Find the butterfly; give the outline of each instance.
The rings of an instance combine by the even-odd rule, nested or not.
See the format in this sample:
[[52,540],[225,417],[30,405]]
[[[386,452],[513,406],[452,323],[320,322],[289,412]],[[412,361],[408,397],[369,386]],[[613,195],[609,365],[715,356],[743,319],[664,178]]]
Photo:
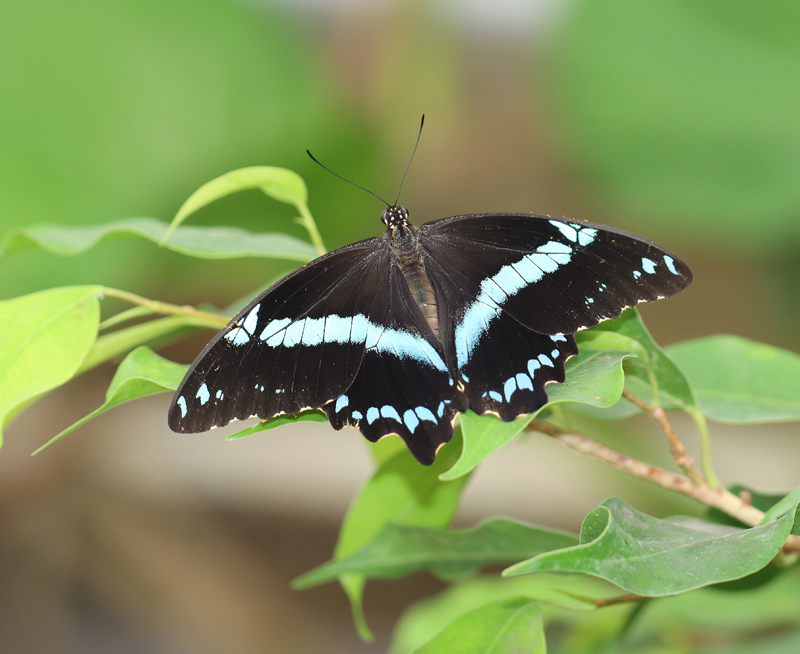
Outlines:
[[439,448],[451,439],[457,414],[470,410],[478,414],[491,413],[508,422],[546,404],[545,384],[565,381],[565,361],[578,352],[574,333],[620,315],[625,308],[672,295],[692,283],[692,272],[680,259],[646,239],[623,231],[578,220],[526,213],[495,213],[454,216],[414,227],[405,207],[389,203],[365,188],[388,206],[380,216],[387,229],[384,235],[345,246],[314,260],[277,282],[242,310],[207,345],[188,370],[173,399],[167,420],[173,432],[194,433],[255,416],[263,419],[322,408],[335,430],[351,424],[372,442],[392,433],[400,436],[419,463],[431,465]]

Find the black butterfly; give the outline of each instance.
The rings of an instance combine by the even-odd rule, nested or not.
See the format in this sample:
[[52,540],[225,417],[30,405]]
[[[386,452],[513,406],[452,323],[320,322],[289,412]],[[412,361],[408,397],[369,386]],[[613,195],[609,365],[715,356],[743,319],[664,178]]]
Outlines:
[[570,219],[531,214],[480,214],[450,217],[415,227],[408,222],[408,210],[395,204],[382,212],[386,234],[340,248],[306,265],[281,280],[246,307],[201,352],[177,390],[169,415],[169,425],[176,432],[198,432],[256,415],[263,419],[320,407],[337,430],[348,424],[358,427],[370,442],[392,433],[401,436],[414,456],[423,464],[433,463],[437,449],[452,438],[454,419],[459,412],[496,413],[506,422],[546,404],[545,383],[563,381],[565,360],[577,353],[574,333],[619,315],[627,307],[673,295],[691,283],[691,271],[680,259],[647,240],[619,230]]

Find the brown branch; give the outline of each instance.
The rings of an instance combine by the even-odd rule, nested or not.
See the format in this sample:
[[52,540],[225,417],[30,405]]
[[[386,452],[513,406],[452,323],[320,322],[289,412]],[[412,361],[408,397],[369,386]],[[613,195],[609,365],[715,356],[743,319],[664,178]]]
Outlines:
[[669,422],[664,411],[661,407],[654,407],[645,402],[635,395],[624,389],[622,395],[628,400],[647,413],[661,428],[667,438],[673,458],[678,466],[695,485],[705,485],[706,481],[702,475],[693,465],[693,459],[686,451],[682,443]]
[[[751,527],[759,525],[765,514],[720,485],[712,489],[701,477],[701,483],[695,483],[686,476],[676,474],[625,455],[581,434],[565,431],[549,422],[533,419],[528,426],[528,430],[534,430],[554,438],[569,448],[579,453],[604,462],[637,477],[692,498],[701,503],[718,509]],[[790,536],[783,548],[783,553],[800,552],[800,537]]]

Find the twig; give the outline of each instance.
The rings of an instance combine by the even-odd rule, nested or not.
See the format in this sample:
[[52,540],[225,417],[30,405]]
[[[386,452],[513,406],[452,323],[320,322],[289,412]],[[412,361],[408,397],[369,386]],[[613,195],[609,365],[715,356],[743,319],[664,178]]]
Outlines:
[[102,291],[103,295],[117,298],[148,309],[153,313],[167,315],[186,316],[199,319],[207,322],[209,327],[215,327],[220,328],[225,326],[231,318],[220,314],[201,311],[189,305],[180,306],[148,299],[129,292],[107,287],[104,287]]
[[647,413],[661,428],[668,440],[673,458],[678,466],[695,485],[705,485],[706,482],[701,473],[694,467],[692,458],[687,453],[681,441],[674,431],[662,407],[654,407],[645,402],[635,395],[624,389],[622,395],[628,400]]
[[[759,525],[764,516],[762,512],[721,486],[712,489],[703,479],[698,485],[686,476],[676,474],[625,455],[581,434],[565,431],[554,425],[545,421],[534,419],[528,424],[528,429],[553,437],[569,448],[579,453],[607,463],[621,470],[660,486],[687,496],[701,503],[718,509],[751,527]],[[800,552],[800,537],[790,535],[783,548],[783,553]]]

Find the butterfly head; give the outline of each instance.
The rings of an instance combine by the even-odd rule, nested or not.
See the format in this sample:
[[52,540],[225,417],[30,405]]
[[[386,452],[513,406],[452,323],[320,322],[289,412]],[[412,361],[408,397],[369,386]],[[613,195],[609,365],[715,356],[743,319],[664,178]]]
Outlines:
[[399,227],[408,225],[408,210],[402,206],[390,206],[381,213],[381,219],[386,226],[392,230],[396,229]]

